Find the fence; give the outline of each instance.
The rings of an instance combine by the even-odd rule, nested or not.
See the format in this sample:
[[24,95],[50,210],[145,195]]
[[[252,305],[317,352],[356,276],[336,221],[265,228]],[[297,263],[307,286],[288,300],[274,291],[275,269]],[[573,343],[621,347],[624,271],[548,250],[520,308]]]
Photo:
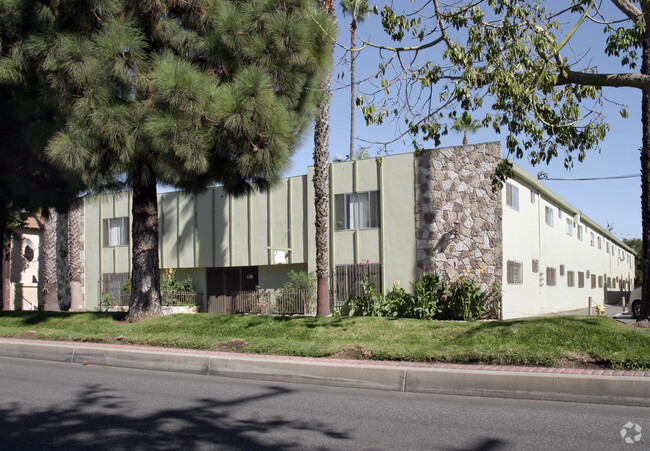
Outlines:
[[[202,293],[192,292],[182,292],[162,292],[162,306],[176,306],[183,305],[202,306]],[[128,292],[120,291],[118,292],[103,293],[102,297],[103,308],[114,307],[125,307],[129,305],[131,294]]]
[[352,297],[363,297],[364,293],[360,282],[367,280],[374,282],[377,292],[381,292],[381,263],[367,263],[365,264],[357,264],[337,265],[335,269],[336,275],[336,295],[333,304],[333,308],[337,309],[344,304],[346,300]]
[[307,315],[312,314],[315,309],[315,292],[310,290],[287,290],[281,289],[277,290],[268,289],[264,290],[242,291],[231,291],[228,295],[210,296],[208,300],[208,312],[212,313],[231,314],[245,313],[262,314],[273,314],[277,315],[292,314]]

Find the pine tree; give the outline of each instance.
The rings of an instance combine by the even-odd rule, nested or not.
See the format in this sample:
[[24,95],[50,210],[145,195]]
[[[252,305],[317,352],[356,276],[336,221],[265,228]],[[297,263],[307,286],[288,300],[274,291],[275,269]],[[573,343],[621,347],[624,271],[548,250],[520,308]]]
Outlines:
[[[64,213],[83,188],[79,178],[59,170],[46,160],[44,149],[53,133],[62,126],[61,111],[54,102],[48,101],[56,95],[44,85],[41,73],[27,66],[20,42],[33,31],[33,22],[28,14],[28,8],[0,1],[0,237],[0,283],[4,284],[6,278],[2,274],[9,251],[9,238],[12,226],[19,226],[30,214],[40,213],[47,217],[50,206]],[[3,296],[6,291],[4,285],[0,290],[0,306],[3,306]],[[22,71],[17,69],[22,66]]]
[[164,1],[93,0],[35,5],[27,0],[10,2],[30,11],[36,30],[21,42],[21,52],[45,75],[49,88],[56,89],[58,104],[67,106],[65,127],[49,141],[48,154],[58,165],[81,175],[93,190],[129,188],[133,191],[132,214],[132,290],[129,308],[129,322],[160,314],[160,283],[158,253],[157,183],[163,183],[196,192],[218,182],[233,194],[269,187],[280,177],[300,139],[300,135],[314,115],[319,96],[320,81],[330,66],[328,39],[322,28],[331,26],[325,15],[315,9],[312,0],[258,1],[216,0]]

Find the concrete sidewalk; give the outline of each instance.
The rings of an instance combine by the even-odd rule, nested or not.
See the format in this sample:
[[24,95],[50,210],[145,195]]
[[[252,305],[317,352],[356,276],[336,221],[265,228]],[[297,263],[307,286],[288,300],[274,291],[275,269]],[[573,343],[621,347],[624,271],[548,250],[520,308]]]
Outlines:
[[583,369],[544,368],[505,366],[414,363],[408,362],[345,360],[336,359],[244,354],[159,348],[125,345],[113,345],[0,338],[0,356],[85,364],[252,379],[419,393],[429,393],[611,404],[650,407],[650,372]]

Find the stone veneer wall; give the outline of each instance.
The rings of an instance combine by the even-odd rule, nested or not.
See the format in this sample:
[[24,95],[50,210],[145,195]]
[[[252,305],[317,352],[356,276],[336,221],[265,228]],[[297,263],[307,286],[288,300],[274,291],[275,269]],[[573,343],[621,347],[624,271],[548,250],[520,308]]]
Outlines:
[[[420,269],[425,268],[455,280],[464,270],[469,270],[487,284],[495,282],[502,283],[502,219],[501,190],[493,193],[491,183],[492,175],[501,158],[500,142],[480,144],[427,150],[415,158],[415,199],[417,262]],[[455,222],[460,223],[460,234],[455,234]]]

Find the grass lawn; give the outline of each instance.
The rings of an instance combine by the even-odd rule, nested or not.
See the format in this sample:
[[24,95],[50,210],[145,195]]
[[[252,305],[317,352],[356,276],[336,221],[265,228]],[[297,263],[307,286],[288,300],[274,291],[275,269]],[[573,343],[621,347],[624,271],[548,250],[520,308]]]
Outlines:
[[183,314],[166,316],[131,324],[124,321],[121,313],[8,312],[0,312],[0,336],[60,340],[137,344],[153,346],[285,355],[438,362],[479,363],[513,365],[597,367],[636,370],[650,370],[650,329],[633,328],[604,317],[565,316],[486,322],[446,322],[366,317],[332,317],[328,318],[251,316],[204,314]]

